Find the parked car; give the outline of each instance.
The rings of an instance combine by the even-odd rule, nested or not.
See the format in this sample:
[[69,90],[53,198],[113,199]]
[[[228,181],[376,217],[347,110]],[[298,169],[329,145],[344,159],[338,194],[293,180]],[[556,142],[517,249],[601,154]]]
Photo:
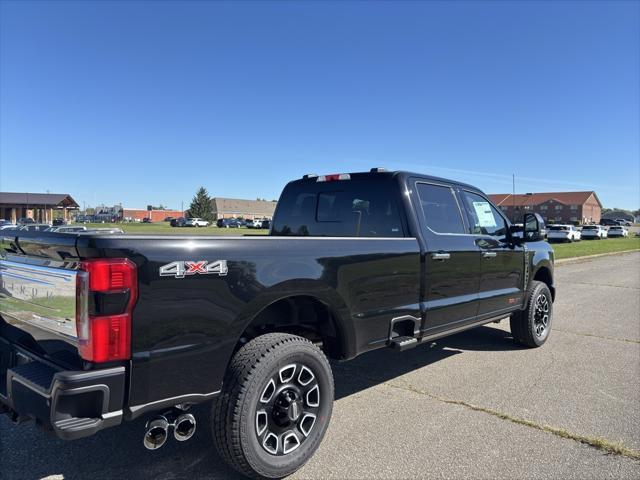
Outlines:
[[261,228],[264,229],[269,229],[271,224],[271,221],[267,219],[261,222]]
[[581,240],[581,233],[575,226],[571,225],[563,225],[555,224],[548,227],[547,231],[548,231],[547,237],[549,242],[556,241],[572,242]]
[[166,217],[165,217],[163,221],[166,222],[170,222],[176,218],[172,216],[168,216]]
[[600,225],[586,225],[582,227],[581,234],[581,239],[596,239],[598,240],[607,238],[607,230]]
[[170,222],[170,226],[173,227],[185,227],[186,225],[187,220],[183,217],[179,217],[177,218],[173,218]]
[[145,217],[142,219],[142,223],[153,223],[151,218],[149,217]]
[[209,221],[207,221],[201,218],[190,218],[186,220],[185,226],[188,227],[205,227],[209,226]]
[[632,223],[630,221],[623,219],[615,219],[618,221],[619,225],[624,226],[632,226]]
[[[514,236],[509,221],[482,191],[470,185],[408,172],[382,172],[376,169],[372,172],[308,177],[286,184],[268,236],[212,237],[191,236],[181,241],[164,235],[105,235],[88,231],[65,235],[22,230],[0,241],[0,389],[0,411],[16,419],[35,419],[37,425],[65,440],[79,439],[145,416],[149,418],[141,438],[148,449],[163,447],[170,431],[177,440],[186,441],[195,434],[197,410],[185,411],[192,404],[216,399],[212,415],[213,440],[221,458],[243,474],[256,478],[280,478],[292,474],[309,460],[322,441],[330,421],[335,387],[328,358],[347,360],[372,349],[387,347],[401,352],[448,335],[509,317],[513,339],[529,348],[543,345],[552,331],[555,292],[553,250],[541,237],[542,218],[530,212],[524,216],[524,238]],[[55,294],[56,308],[43,309],[38,302]],[[360,412],[375,422],[375,410]],[[64,455],[64,446],[56,444],[56,452]],[[354,434],[350,442],[364,441]]]
[[52,226],[59,226],[66,225],[66,221],[62,218],[54,218],[52,222]]
[[615,226],[620,225],[619,221],[617,219],[613,219],[603,218],[600,221],[600,225],[605,226]]
[[262,229],[262,219],[255,219],[251,221],[248,221],[247,224],[247,228],[258,229]]
[[628,237],[629,233],[628,229],[626,227],[622,226],[611,226],[608,230],[607,234],[609,238],[610,237]]
[[233,218],[226,218],[224,219],[218,219],[216,223],[217,227],[222,228],[239,228],[239,224],[237,220]]

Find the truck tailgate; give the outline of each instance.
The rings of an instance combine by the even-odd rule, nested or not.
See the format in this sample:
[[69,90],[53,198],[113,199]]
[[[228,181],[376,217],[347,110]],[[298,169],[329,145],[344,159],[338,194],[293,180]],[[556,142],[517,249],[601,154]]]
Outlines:
[[76,314],[76,291],[79,275],[83,274],[77,270],[78,260],[75,253],[76,235],[56,234],[36,235],[21,231],[19,238],[5,235],[0,238],[0,327],[2,335],[10,335],[13,342],[34,353],[62,366],[74,368],[81,367],[82,363],[77,351]]

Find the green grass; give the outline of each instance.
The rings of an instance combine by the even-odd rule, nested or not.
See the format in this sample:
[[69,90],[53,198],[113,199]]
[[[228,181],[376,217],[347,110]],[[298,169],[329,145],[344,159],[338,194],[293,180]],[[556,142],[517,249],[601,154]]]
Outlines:
[[171,227],[169,222],[158,222],[153,224],[139,223],[98,223],[84,224],[89,228],[110,228],[108,227],[121,228],[126,234],[152,234],[175,235],[243,235],[247,234],[256,235],[265,235],[269,231],[265,229],[231,228],[219,228],[215,226],[203,227]]
[[578,257],[597,254],[609,253],[630,250],[640,250],[640,237],[631,236],[627,238],[609,238],[602,240],[583,240],[579,242],[569,243],[553,243],[552,245],[555,252],[555,258],[560,259]]
[[25,301],[10,297],[0,292],[0,310],[19,312],[28,311],[45,317],[72,318],[75,313],[75,306],[73,298],[57,296],[46,298],[36,298],[31,301]]

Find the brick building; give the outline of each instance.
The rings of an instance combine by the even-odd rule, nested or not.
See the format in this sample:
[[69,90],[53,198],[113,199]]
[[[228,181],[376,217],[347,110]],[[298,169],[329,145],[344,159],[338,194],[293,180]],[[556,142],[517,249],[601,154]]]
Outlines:
[[511,221],[521,222],[524,214],[529,212],[538,213],[549,223],[600,223],[602,205],[594,191],[585,191],[581,192],[553,192],[518,194],[489,194],[490,199],[500,208]]
[[214,217],[214,219],[231,218],[236,218],[241,217],[245,219],[264,219],[262,218],[272,219],[277,202],[273,201],[259,200],[249,200],[213,197],[211,201]]
[[184,216],[184,212],[176,210],[153,210],[129,208],[122,208],[122,219],[126,221],[142,221],[146,217],[150,217],[153,222],[162,222],[167,217],[172,217],[176,218]]

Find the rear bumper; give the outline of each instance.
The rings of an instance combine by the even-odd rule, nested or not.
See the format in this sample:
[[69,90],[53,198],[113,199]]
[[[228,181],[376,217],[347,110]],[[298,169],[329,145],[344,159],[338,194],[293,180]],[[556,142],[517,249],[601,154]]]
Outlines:
[[70,440],[89,436],[105,428],[120,424],[123,416],[122,408],[125,389],[125,367],[117,367],[91,371],[64,371],[30,354],[0,337],[0,410],[17,418],[29,418],[45,429],[51,431],[60,438]]

